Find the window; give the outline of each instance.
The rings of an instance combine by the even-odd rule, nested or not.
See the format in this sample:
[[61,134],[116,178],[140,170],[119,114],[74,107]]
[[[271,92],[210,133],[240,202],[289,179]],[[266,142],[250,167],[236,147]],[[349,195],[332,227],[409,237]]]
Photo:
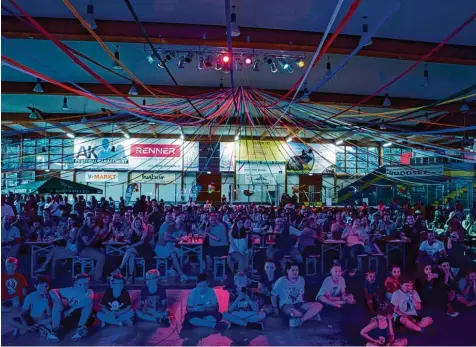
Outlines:
[[400,165],[401,163],[401,155],[404,153],[412,152],[411,151],[410,149],[402,148],[384,147],[383,150],[383,164],[386,165]]
[[45,138],[43,139],[25,139],[23,142],[22,167],[25,169],[48,170],[49,169],[54,170],[69,169],[73,169],[73,141],[69,139],[49,139]]
[[375,147],[362,147],[340,146],[335,148],[337,149],[336,162],[337,172],[343,172],[349,174],[359,174],[364,175],[373,171],[378,168],[378,149]]

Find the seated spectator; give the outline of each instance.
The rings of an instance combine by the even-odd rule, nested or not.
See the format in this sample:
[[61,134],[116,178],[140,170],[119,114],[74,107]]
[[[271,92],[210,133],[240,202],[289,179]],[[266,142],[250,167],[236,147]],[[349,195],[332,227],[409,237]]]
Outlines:
[[258,303],[251,298],[252,294],[247,287],[249,280],[245,273],[239,272],[234,277],[234,283],[236,288],[237,289],[230,293],[228,311],[223,314],[224,318],[234,325],[260,330],[264,329],[262,322],[266,317],[266,315],[263,311],[259,311]]
[[20,231],[17,226],[13,225],[13,222],[16,221],[16,217],[7,214],[7,215],[3,217],[3,221],[1,231],[2,240],[2,244],[1,251],[4,256],[9,257],[17,257],[20,249],[21,240],[21,236]]
[[27,294],[28,283],[25,277],[21,274],[17,272],[18,268],[18,259],[13,257],[8,257],[5,262],[5,273],[2,273],[2,288],[1,292],[2,300],[2,312],[10,312],[14,310],[18,310],[21,306],[23,299]]
[[229,234],[229,240],[230,244],[228,252],[229,256],[229,260],[228,264],[231,272],[234,274],[235,272],[235,262],[238,266],[238,272],[246,272],[248,269],[248,261],[249,257],[248,246],[248,235],[244,226],[244,222],[242,218],[237,219],[233,225]]
[[49,290],[50,282],[48,277],[40,275],[35,279],[35,291],[27,296],[23,304],[20,317],[13,317],[11,324],[14,328],[13,336],[15,336],[28,332],[39,332],[41,336],[45,336],[49,333],[46,327],[51,323],[51,310],[49,296]]
[[432,264],[438,264],[439,258],[446,258],[446,253],[445,248],[443,242],[436,240],[434,231],[428,231],[427,236],[427,240],[423,241],[420,245],[419,249],[418,260],[421,263],[426,263],[430,262]]
[[102,277],[103,270],[105,261],[105,256],[104,252],[95,247],[99,234],[99,230],[94,227],[95,220],[93,213],[87,213],[85,216],[85,220],[83,226],[79,230],[76,239],[77,251],[79,256],[84,257],[90,258],[96,261],[93,277],[95,281],[100,281]]
[[461,278],[458,284],[459,293],[456,299],[466,307],[472,307],[476,306],[476,270],[472,269],[467,272],[466,277]]
[[339,308],[346,304],[354,304],[355,302],[354,296],[351,294],[347,294],[345,280],[342,276],[342,269],[340,265],[336,264],[331,267],[331,276],[326,277],[316,297],[316,301],[323,303],[323,304]]
[[413,331],[419,332],[423,332],[425,328],[430,327],[433,323],[433,319],[430,317],[423,317],[419,316],[417,311],[421,311],[422,307],[420,297],[413,287],[413,280],[404,277],[401,281],[400,289],[393,293],[391,301],[392,305],[394,305],[394,319],[397,325],[402,325]]
[[452,212],[447,222],[447,225],[446,236],[448,236],[453,232],[457,232],[458,234],[458,239],[459,241],[463,241],[465,237],[466,233],[466,231],[461,224],[458,218],[455,214],[456,213]]
[[68,328],[77,327],[72,336],[72,340],[76,342],[87,335],[88,331],[87,325],[91,325],[92,321],[93,303],[93,298],[94,294],[93,290],[89,288],[90,282],[90,277],[86,274],[82,273],[75,276],[73,287],[53,289],[49,292],[53,303],[52,316],[52,330],[47,334],[47,339],[53,342],[59,342],[58,332],[61,326]]
[[125,280],[122,274],[115,274],[111,276],[110,283],[110,287],[104,293],[101,300],[101,308],[96,317],[101,321],[101,328],[104,328],[108,324],[121,326],[126,325],[131,326],[133,323],[134,312],[132,309],[132,304],[129,292],[124,288],[125,284]]
[[218,309],[218,303],[216,295],[213,289],[208,286],[207,274],[200,274],[197,279],[197,286],[193,289],[191,291],[188,297],[187,304],[187,312],[184,318],[184,324],[189,324],[193,326],[223,329],[227,329],[231,326],[228,323],[222,322],[222,315]]
[[469,251],[470,247],[465,245],[464,242],[459,240],[459,235],[457,231],[453,231],[447,241],[447,248],[448,258],[451,265],[451,270],[454,276],[458,275],[460,271],[465,272],[471,265],[471,259],[467,256],[466,252]]
[[406,346],[408,343],[407,339],[403,338],[395,339],[392,317],[392,306],[386,300],[379,303],[377,315],[371,319],[368,325],[362,329],[360,333],[367,341],[367,346]]
[[294,261],[301,263],[304,261],[296,245],[293,241],[291,235],[291,228],[296,229],[291,227],[289,221],[279,217],[275,221],[275,228],[274,232],[276,235],[274,248],[273,253],[273,261],[281,263],[281,268],[284,268],[284,257],[288,256]]
[[303,277],[299,276],[299,268],[297,264],[291,261],[287,263],[285,270],[285,275],[277,280],[272,291],[272,303],[275,314],[278,314],[278,298],[279,300],[279,306],[284,316],[291,318],[289,322],[291,327],[296,327],[301,325],[307,321],[316,317],[322,309],[322,304],[315,302],[304,302],[305,281]]
[[391,275],[386,278],[384,283],[385,289],[385,297],[389,300],[391,300],[392,296],[395,291],[399,290],[400,286],[400,280],[401,270],[400,266],[396,265],[392,265],[391,270]]
[[395,222],[391,220],[390,215],[389,213],[385,213],[383,216],[383,221],[382,226],[384,231],[384,235],[389,236],[394,238],[398,238],[399,236],[397,229],[397,226]]
[[203,250],[206,256],[207,262],[207,270],[211,271],[213,263],[213,257],[219,257],[226,256],[229,249],[228,234],[226,228],[222,223],[218,222],[218,219],[215,213],[211,213],[209,217],[209,225],[205,232],[204,236],[208,239],[209,245]]
[[[462,227],[466,230],[467,233],[471,233],[472,232],[474,227],[475,227],[475,223],[474,219],[470,213],[468,213],[462,223]],[[476,233],[476,230],[475,231]]]
[[170,326],[169,312],[167,309],[167,296],[165,288],[160,285],[160,271],[153,269],[146,272],[146,281],[145,285],[141,290],[140,305],[136,312],[138,318],[149,321],[160,323],[162,326],[166,327]]

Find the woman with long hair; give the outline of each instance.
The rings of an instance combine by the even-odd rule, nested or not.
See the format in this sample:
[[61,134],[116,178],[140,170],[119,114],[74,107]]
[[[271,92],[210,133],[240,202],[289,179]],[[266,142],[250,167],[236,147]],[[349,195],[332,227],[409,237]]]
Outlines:
[[229,255],[229,259],[228,263],[230,269],[233,274],[235,273],[234,265],[237,263],[239,272],[245,272],[248,268],[248,234],[247,236],[244,220],[241,218],[237,218],[233,224],[231,230],[229,234],[229,243],[230,245],[228,253]]

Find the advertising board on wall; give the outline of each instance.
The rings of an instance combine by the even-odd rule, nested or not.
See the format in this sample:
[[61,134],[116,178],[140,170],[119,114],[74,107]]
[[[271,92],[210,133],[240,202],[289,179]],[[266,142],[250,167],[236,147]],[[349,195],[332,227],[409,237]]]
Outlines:
[[161,184],[165,184],[176,183],[176,173],[159,172],[161,173],[151,172],[146,172],[142,173],[131,173],[131,181],[135,183],[144,183]]
[[86,172],[85,175],[85,182],[108,183],[109,182],[119,182],[119,173],[117,172],[105,172],[99,171],[101,172]]
[[178,139],[133,139],[111,138],[96,139],[84,138],[76,138],[74,141],[74,169],[112,169],[139,170],[170,171],[198,171],[198,142],[184,142]]
[[443,175],[444,171],[443,169],[443,165],[430,165],[426,166],[390,166],[386,167],[385,172],[387,176],[396,177],[424,176],[439,176]]
[[220,171],[234,171],[235,169],[235,143],[233,142],[221,142],[220,145]]

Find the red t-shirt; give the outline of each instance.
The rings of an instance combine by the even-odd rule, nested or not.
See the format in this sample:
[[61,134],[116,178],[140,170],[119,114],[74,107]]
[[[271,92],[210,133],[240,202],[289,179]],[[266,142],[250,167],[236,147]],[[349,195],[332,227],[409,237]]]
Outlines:
[[23,297],[23,288],[27,289],[28,285],[25,277],[19,273],[12,274],[2,274],[1,278],[2,286],[2,294],[1,292],[2,301],[11,299],[18,296],[21,300]]

